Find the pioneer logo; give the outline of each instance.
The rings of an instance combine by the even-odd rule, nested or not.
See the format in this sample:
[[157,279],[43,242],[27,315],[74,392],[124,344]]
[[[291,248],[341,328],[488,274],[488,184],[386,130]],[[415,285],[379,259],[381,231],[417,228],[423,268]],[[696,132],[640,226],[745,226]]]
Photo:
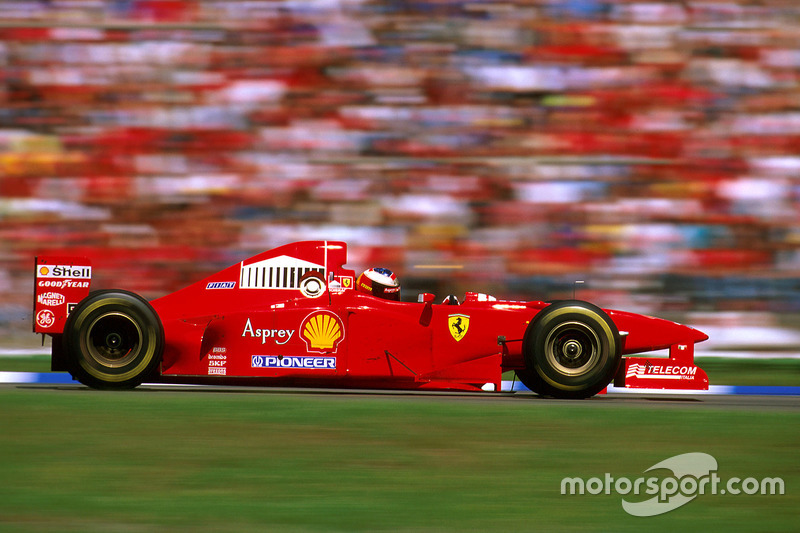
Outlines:
[[279,356],[263,356],[255,355],[251,357],[251,368],[286,368],[316,370],[336,370],[336,357],[313,357],[307,356],[301,357]]

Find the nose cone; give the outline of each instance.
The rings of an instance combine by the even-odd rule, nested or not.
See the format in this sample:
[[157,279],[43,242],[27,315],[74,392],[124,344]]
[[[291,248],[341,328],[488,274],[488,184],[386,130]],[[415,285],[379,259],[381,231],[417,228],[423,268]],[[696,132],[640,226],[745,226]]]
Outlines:
[[703,332],[697,329],[687,326],[683,326],[690,331],[693,336],[693,342],[697,343],[702,342],[709,339],[709,336]]
[[624,353],[631,353],[665,349],[675,344],[692,344],[708,340],[708,335],[694,328],[674,322],[644,315],[618,311],[606,311],[615,323],[620,332],[627,332],[628,334],[624,342]]

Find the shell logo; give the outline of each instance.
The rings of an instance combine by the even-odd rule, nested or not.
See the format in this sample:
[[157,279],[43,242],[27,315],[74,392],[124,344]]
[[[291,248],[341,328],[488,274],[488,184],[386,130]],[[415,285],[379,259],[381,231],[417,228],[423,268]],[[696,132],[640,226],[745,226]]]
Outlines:
[[49,274],[49,268],[45,266],[42,266],[39,271],[42,276],[45,276]]
[[344,337],[344,328],[341,319],[336,315],[327,311],[319,311],[311,314],[306,317],[301,325],[301,337],[305,342],[309,352],[313,351],[322,353],[331,352],[336,352],[338,345]]

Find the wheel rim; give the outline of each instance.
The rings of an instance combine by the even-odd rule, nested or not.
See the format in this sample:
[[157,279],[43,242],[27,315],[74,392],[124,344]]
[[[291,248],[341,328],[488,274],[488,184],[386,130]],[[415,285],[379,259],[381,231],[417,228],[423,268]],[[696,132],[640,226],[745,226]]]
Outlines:
[[123,367],[136,357],[141,346],[142,332],[140,328],[132,318],[122,313],[113,312],[104,314],[95,319],[87,329],[85,337],[87,352],[96,362],[105,367],[112,368]]
[[601,352],[601,344],[599,336],[592,328],[582,322],[566,322],[554,328],[548,335],[545,341],[545,354],[548,362],[555,371],[565,376],[577,376],[590,372],[599,359]]

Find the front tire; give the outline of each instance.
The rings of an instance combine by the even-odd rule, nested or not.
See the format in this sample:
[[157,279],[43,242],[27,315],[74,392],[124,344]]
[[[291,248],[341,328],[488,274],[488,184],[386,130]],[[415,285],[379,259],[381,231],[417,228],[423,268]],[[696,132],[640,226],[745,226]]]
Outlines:
[[611,382],[621,363],[621,343],[618,329],[608,315],[598,307],[583,301],[566,300],[551,304],[537,315],[526,331],[523,341],[523,352],[526,369],[518,374],[521,380],[531,390],[541,395],[563,398],[585,398],[593,396],[602,390]]
[[163,326],[156,312],[148,302],[134,293],[118,290],[95,291],[78,304],[67,318],[62,341],[69,371],[75,379],[90,387],[100,389],[131,389],[141,384],[144,379],[151,375],[161,360],[164,344]]

